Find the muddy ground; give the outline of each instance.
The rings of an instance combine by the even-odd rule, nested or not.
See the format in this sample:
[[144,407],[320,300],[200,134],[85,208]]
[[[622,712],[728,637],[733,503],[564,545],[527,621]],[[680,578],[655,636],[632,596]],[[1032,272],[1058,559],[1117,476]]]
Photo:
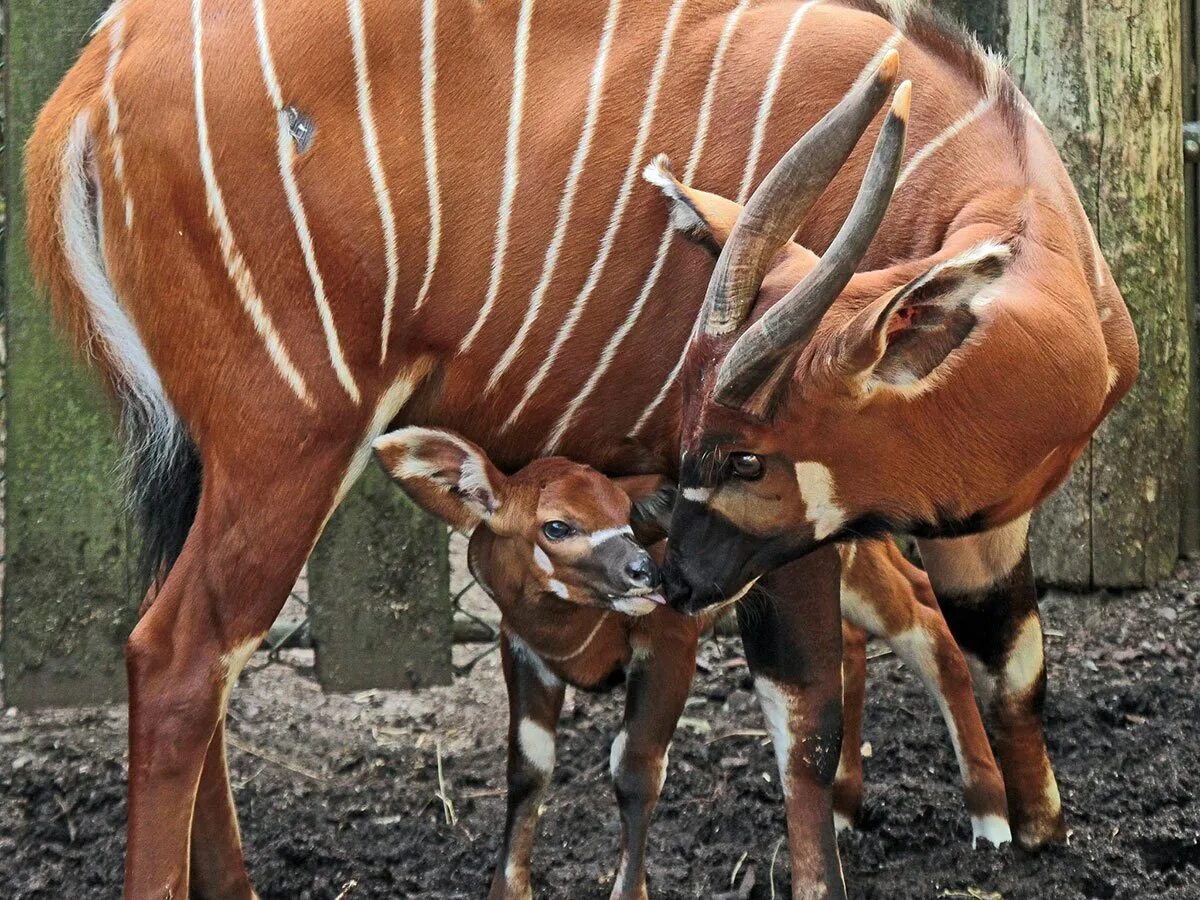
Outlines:
[[[872,660],[866,728],[867,808],[862,830],[842,837],[842,855],[852,896],[860,898],[1200,898],[1200,565],[1193,564],[1157,590],[1122,596],[1046,598],[1049,662],[1048,736],[1072,830],[1071,844],[1032,858],[1011,849],[972,851],[948,736],[915,679],[890,655]],[[310,657],[297,650],[278,663],[253,660],[231,705],[231,762],[249,857],[262,898],[475,898],[485,894],[502,819],[505,709],[495,653],[451,687],[415,694],[377,693],[327,698],[314,686]],[[652,834],[651,890],[657,898],[786,897],[788,878],[780,790],[736,639],[707,642],[702,672],[671,755],[670,773]],[[124,838],[124,716],[117,708],[29,715],[10,710],[0,721],[0,899],[116,897]],[[574,695],[563,717],[557,770],[536,855],[535,882],[543,898],[604,898],[609,892],[618,825],[606,780],[608,744],[617,729],[621,694],[607,696]],[[454,824],[439,794],[438,753]],[[457,647],[460,661],[480,648]]]

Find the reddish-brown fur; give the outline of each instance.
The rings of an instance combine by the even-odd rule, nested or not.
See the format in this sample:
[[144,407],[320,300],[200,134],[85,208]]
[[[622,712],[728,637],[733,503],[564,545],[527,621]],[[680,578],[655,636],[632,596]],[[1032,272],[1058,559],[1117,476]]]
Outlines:
[[[76,122],[85,135],[72,160],[104,235],[97,256],[204,468],[203,491],[185,546],[130,639],[130,819],[127,896],[251,896],[223,768],[223,704],[243,655],[268,628],[331,511],[361,469],[369,442],[391,422],[453,426],[510,469],[552,448],[611,472],[676,470],[680,432],[729,427],[762,452],[800,453],[835,464],[847,504],[904,518],[942,509],[980,511],[997,524],[1017,516],[1058,484],[1094,426],[1133,380],[1137,351],[1125,311],[1047,135],[1001,102],[918,169],[899,192],[864,265],[897,267],[862,276],[831,313],[806,359],[820,373],[817,352],[847,316],[937,258],[951,224],[1022,239],[1010,276],[1030,300],[987,339],[941,409],[968,412],[952,429],[934,415],[908,416],[896,405],[817,401],[811,394],[768,434],[718,410],[684,409],[681,379],[653,406],[688,341],[711,264],[702,252],[671,244],[640,316],[602,373],[599,364],[650,273],[667,221],[657,192],[636,181],[577,327],[514,425],[505,427],[594,267],[625,176],[661,150],[683,162],[696,147],[697,115],[733,0],[694,0],[681,7],[643,157],[630,159],[671,2],[627,3],[616,27],[600,113],[557,266],[522,352],[489,392],[490,375],[517,333],[540,275],[582,123],[605,4],[539,4],[533,14],[520,168],[495,308],[468,353],[456,352],[478,319],[494,271],[519,4],[440,0],[436,28],[436,108],[442,220],[440,253],[425,304],[417,309],[433,233],[422,140],[420,4],[368,1],[364,17],[374,116],[399,239],[395,315],[382,335],[388,277],[384,239],[355,102],[355,69],[345,5],[304,0],[263,4],[282,95],[317,127],[311,148],[297,152],[294,174],[342,358],[340,375],[276,159],[279,116],[263,84],[252,4],[230,0],[130,0],[114,10],[45,108],[27,149],[28,233],[34,266],[81,348],[90,348],[116,392],[129,401],[119,362],[128,348],[108,341],[70,268],[83,251],[68,246],[60,219],[64,158]],[[810,7],[784,65],[752,181],[849,88],[896,29],[881,17],[833,2]],[[737,195],[773,55],[798,6],[795,0],[762,0],[745,8],[721,72],[695,182],[722,195]],[[910,143],[914,152],[979,102],[981,68],[973,53],[916,26],[899,44],[902,77],[914,80]],[[794,892],[839,891],[827,784],[804,773],[805,792],[789,801]],[[824,667],[796,675],[823,710],[836,695],[836,636],[771,618],[773,633]],[[807,248],[825,248],[848,207],[870,151],[865,140],[797,235]],[[202,78],[212,158],[236,248],[222,247],[200,164],[192,11],[203,25]],[[819,553],[774,578],[811,577],[827,629],[835,629],[835,564]],[[279,341],[273,346],[246,310],[247,277],[248,270]],[[780,677],[778,646],[764,644],[751,660]],[[109,63],[121,122],[114,130],[105,86]],[[271,345],[294,367],[292,385],[272,360]],[[120,199],[134,204],[128,229]]]

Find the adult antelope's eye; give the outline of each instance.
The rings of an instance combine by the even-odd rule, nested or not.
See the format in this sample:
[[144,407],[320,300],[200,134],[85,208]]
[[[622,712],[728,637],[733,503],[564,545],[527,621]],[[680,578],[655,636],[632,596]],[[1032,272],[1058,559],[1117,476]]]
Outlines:
[[574,529],[565,522],[558,520],[553,520],[544,524],[542,529],[543,533],[549,540],[554,541],[562,540],[574,533]]
[[761,477],[763,473],[763,464],[761,458],[751,453],[735,453],[730,456],[730,467],[733,474],[738,478],[744,480],[755,480]]

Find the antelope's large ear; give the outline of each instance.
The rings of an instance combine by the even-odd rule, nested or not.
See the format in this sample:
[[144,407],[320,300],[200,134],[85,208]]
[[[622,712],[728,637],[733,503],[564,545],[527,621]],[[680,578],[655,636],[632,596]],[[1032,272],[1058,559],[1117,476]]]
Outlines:
[[835,364],[836,371],[859,390],[879,383],[901,388],[919,386],[975,329],[979,308],[991,299],[994,286],[1004,275],[1012,252],[1006,244],[986,242],[935,266],[895,291],[888,292],[861,311],[843,327]]
[[715,257],[719,255],[742,210],[742,206],[732,200],[685,185],[674,176],[668,156],[658,155],[643,171],[643,177],[662,191],[668,203],[671,226],[689,240],[705,248]]
[[372,443],[376,455],[385,470],[418,505],[454,527],[469,532],[482,521],[491,519],[501,508],[506,480],[479,447],[464,438],[445,431],[408,426],[380,437]]
[[636,539],[644,546],[649,546],[668,537],[671,518],[677,493],[677,485],[659,476],[631,476],[614,480],[629,495],[632,502],[630,521]]

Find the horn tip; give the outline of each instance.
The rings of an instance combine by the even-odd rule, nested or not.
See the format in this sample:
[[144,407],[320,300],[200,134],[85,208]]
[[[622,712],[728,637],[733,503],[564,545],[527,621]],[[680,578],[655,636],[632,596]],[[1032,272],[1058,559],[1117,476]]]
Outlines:
[[897,118],[905,122],[908,120],[911,108],[912,88],[912,81],[906,80],[899,87],[896,91],[893,101],[891,109],[892,114]]
[[886,53],[880,62],[877,71],[877,76],[879,80],[890,83],[894,80],[898,73],[899,69],[900,55],[898,50],[893,48]]

